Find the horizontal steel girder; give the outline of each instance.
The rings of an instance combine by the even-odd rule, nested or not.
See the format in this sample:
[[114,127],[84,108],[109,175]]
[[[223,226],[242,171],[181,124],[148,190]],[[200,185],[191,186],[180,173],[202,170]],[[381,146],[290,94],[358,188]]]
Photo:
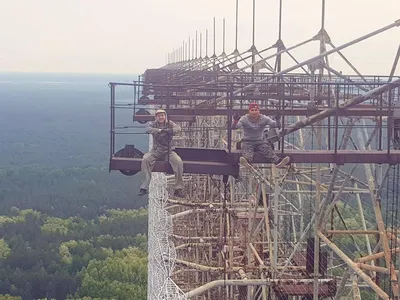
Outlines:
[[[340,165],[353,163],[400,164],[400,150],[392,150],[389,155],[386,151],[338,150],[335,154],[335,151],[319,150],[288,150],[283,153],[291,158],[291,163],[334,163]],[[185,148],[176,148],[176,152],[180,155],[184,163],[184,173],[199,174],[230,175],[237,176],[239,169],[239,162],[240,152],[236,150],[231,153],[227,153],[226,151],[217,149]],[[140,171],[142,159],[136,158],[111,157],[110,166],[110,170],[121,170]],[[164,161],[157,161],[154,168],[153,172],[165,172],[173,174],[172,170],[168,162]],[[257,153],[254,158],[253,163],[267,163],[264,158]],[[282,155],[279,151],[275,151],[278,155]]]
[[[195,122],[196,120],[196,116],[190,115],[168,115],[168,119],[175,122]],[[155,117],[151,115],[137,115],[135,114],[133,118],[133,120],[139,122],[143,122],[154,121],[155,119]]]
[[[189,96],[155,96],[154,99],[138,99],[138,105],[153,105],[168,104],[175,105],[180,103],[180,101],[186,101],[193,100],[191,101],[200,100],[206,100],[215,99],[216,97],[209,96],[195,95]],[[241,95],[235,96],[230,99],[235,100],[246,100],[257,101],[274,99],[278,100],[293,101],[310,101],[310,96],[306,95],[284,95],[271,94],[267,95]],[[333,94],[331,97],[323,96],[315,96],[314,101],[330,100],[334,100]]]
[[[195,174],[222,175],[230,175],[236,177],[239,173],[239,166],[226,163],[211,162],[195,161],[184,161],[184,173]],[[132,158],[116,157],[112,157],[110,163],[110,170],[118,170],[141,171],[141,163],[142,159]],[[165,172],[169,174],[173,174],[173,170],[167,161],[156,161],[154,167],[153,172]]]
[[[194,122],[196,116],[220,116],[227,115],[228,111],[227,109],[201,109],[179,108],[171,108],[167,111],[170,120],[180,122]],[[392,111],[386,108],[382,109],[382,110],[377,107],[368,106],[364,108],[354,107],[356,108],[337,108],[337,116],[349,116],[370,117],[387,116],[392,115]],[[305,107],[303,108],[288,108],[279,111],[285,116],[311,116],[325,110],[327,108],[318,108],[314,109]],[[134,121],[154,121],[154,116],[150,115],[134,115]],[[273,117],[278,111],[274,109],[270,109],[266,110],[261,109],[262,113]],[[247,113],[248,109],[233,109],[231,113],[236,113],[243,115]]]

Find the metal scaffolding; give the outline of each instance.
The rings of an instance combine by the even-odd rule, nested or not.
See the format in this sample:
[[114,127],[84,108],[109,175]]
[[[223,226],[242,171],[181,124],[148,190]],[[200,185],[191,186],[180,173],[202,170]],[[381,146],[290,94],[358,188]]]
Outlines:
[[[249,50],[241,53],[237,48],[237,23],[235,49],[231,54],[225,54],[225,34],[223,34],[223,53],[215,55],[215,19],[214,24],[214,52],[211,58],[201,52],[203,39],[184,42],[180,48],[167,55],[168,64],[160,69],[148,69],[138,81],[124,85],[134,89],[134,102],[117,102],[116,91],[121,83],[111,83],[111,115],[110,170],[119,170],[126,175],[134,175],[139,171],[142,152],[132,145],[115,152],[117,134],[133,128],[133,126],[116,126],[115,111],[122,108],[133,109],[133,121],[143,124],[154,119],[154,109],[161,107],[166,109],[170,118],[182,126],[182,136],[175,138],[176,150],[184,162],[186,198],[173,198],[168,192],[173,179],[170,167],[164,162],[156,162],[149,193],[149,256],[148,299],[236,299],[240,300],[295,299],[361,299],[362,295],[385,299],[399,299],[399,260],[395,254],[400,252],[399,222],[400,144],[400,78],[394,75],[400,54],[399,48],[388,76],[362,75],[340,51],[399,25],[400,20],[340,46],[335,46],[325,28],[325,0],[322,1],[321,28],[316,36],[288,48],[282,42],[282,0],[280,4],[278,40],[271,47],[258,51],[255,45],[255,0],[253,0],[253,43]],[[263,113],[274,115],[277,110],[284,116],[281,130],[270,130],[267,134],[277,154],[290,156],[292,163],[288,168],[278,169],[256,156],[254,166],[239,166],[241,132],[232,131],[230,123],[234,111],[244,114],[250,101],[258,102]],[[291,54],[292,50],[314,41],[319,42],[320,52],[301,63]],[[344,75],[329,64],[328,56],[338,53],[354,71],[354,75]],[[282,55],[288,55],[295,63],[290,66],[283,66]],[[204,41],[208,50],[208,30]],[[236,1],[236,23],[238,12],[238,1]],[[275,47],[276,53],[266,54]]]

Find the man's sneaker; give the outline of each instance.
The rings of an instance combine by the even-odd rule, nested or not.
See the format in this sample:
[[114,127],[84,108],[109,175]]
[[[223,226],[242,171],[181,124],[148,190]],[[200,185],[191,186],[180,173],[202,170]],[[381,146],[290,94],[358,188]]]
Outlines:
[[279,168],[286,166],[290,161],[290,158],[287,156],[283,158],[283,160],[282,158],[278,164],[276,164],[276,167]]
[[139,196],[143,196],[147,194],[149,192],[145,189],[141,188],[137,195]]
[[174,196],[180,198],[184,198],[185,196],[182,189],[178,189],[174,191]]

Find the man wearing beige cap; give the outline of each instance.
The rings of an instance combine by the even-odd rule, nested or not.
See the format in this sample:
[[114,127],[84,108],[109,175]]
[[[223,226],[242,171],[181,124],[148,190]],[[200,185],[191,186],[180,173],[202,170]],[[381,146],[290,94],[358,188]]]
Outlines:
[[151,179],[151,174],[156,160],[164,160],[168,157],[169,162],[171,165],[175,175],[174,196],[180,197],[184,197],[183,188],[183,163],[181,158],[176,152],[171,150],[173,136],[177,134],[181,131],[181,127],[172,121],[167,121],[167,114],[165,110],[160,109],[155,112],[155,121],[150,122],[147,128],[146,133],[153,135],[153,146],[151,150],[143,156],[141,166],[141,170],[144,174],[145,178],[141,186],[138,195],[142,196],[148,193],[148,191]]

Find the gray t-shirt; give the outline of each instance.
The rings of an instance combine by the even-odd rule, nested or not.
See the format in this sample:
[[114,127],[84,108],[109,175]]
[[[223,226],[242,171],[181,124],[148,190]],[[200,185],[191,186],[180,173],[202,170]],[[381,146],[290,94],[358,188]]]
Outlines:
[[260,118],[254,122],[250,121],[250,116],[247,114],[240,118],[237,124],[233,122],[232,129],[236,129],[243,128],[243,141],[255,142],[259,142],[264,140],[264,133],[266,126],[275,127],[277,126],[277,122],[273,120],[265,115],[260,115]]

